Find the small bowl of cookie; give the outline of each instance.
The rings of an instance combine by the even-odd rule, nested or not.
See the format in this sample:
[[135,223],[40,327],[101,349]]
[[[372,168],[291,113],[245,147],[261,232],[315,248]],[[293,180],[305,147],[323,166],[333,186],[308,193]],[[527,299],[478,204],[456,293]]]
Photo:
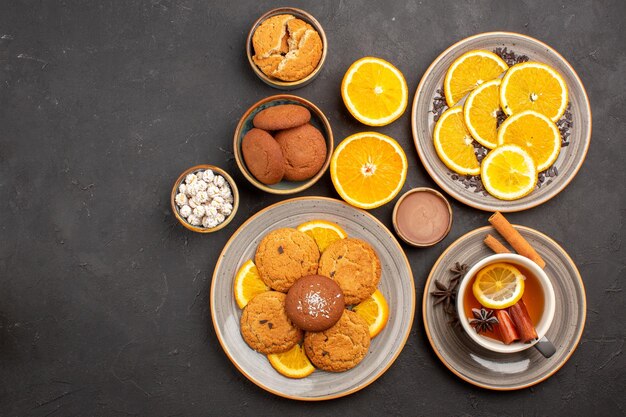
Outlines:
[[256,103],[247,110],[240,120],[235,131],[233,147],[236,162],[245,178],[257,188],[270,193],[283,195],[301,192],[316,183],[329,167],[334,146],[332,130],[327,118],[319,108],[311,102],[298,96],[283,94],[265,98]]
[[327,40],[323,29],[317,20],[310,14],[300,9],[289,7],[282,7],[268,11],[264,14],[253,24],[246,41],[246,51],[249,63],[255,74],[265,83],[276,88],[288,90],[302,87],[311,82],[319,73],[325,61],[327,53]]
[[204,164],[191,167],[183,172],[174,183],[171,193],[171,207],[175,217],[187,229],[200,233],[210,233],[220,230],[230,223],[234,217],[239,204],[239,196],[237,187],[231,176],[221,168],[212,165]]

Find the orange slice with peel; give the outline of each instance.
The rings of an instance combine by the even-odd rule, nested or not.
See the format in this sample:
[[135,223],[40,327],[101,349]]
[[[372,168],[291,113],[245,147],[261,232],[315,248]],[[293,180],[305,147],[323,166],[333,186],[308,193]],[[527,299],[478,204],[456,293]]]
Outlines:
[[451,107],[458,103],[465,95],[483,83],[497,78],[509,68],[504,60],[494,53],[486,50],[473,50],[463,54],[451,64],[444,78],[444,93],[448,106]]
[[444,112],[436,123],[433,133],[434,146],[437,154],[442,162],[451,170],[462,175],[478,175],[480,172],[480,165],[475,154],[472,136],[465,125],[463,118],[463,110],[461,106],[457,106],[449,109]]
[[309,235],[314,239],[318,246],[320,253],[321,253],[332,243],[337,240],[346,238],[347,234],[340,226],[335,223],[324,220],[313,220],[304,223],[297,226],[297,230]]
[[271,290],[261,279],[256,266],[252,260],[247,260],[240,268],[235,276],[234,285],[234,296],[239,308],[243,309],[255,295]]
[[311,363],[305,353],[304,349],[300,344],[296,344],[294,347],[287,351],[282,353],[272,354],[267,355],[269,361],[272,366],[276,370],[281,374],[287,377],[297,379],[303,378],[309,375],[315,371],[315,367]]
[[517,303],[521,298],[524,292],[525,285],[524,283],[525,277],[516,267],[508,263],[501,262],[488,265],[479,271],[472,286],[473,293],[475,297],[483,307],[494,309],[502,309],[507,308]]
[[355,312],[365,319],[369,326],[370,337],[373,338],[379,334],[383,330],[387,323],[389,314],[389,307],[381,291],[377,289],[372,295],[372,296],[353,307],[353,311]]

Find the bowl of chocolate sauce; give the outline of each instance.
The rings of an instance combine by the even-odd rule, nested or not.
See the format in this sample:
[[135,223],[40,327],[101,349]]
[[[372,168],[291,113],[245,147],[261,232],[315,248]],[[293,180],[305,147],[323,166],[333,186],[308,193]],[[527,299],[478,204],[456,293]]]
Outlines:
[[407,244],[417,247],[428,247],[440,242],[450,231],[452,223],[452,209],[446,198],[436,190],[424,187],[410,189],[398,200],[394,208],[392,221],[396,234]]

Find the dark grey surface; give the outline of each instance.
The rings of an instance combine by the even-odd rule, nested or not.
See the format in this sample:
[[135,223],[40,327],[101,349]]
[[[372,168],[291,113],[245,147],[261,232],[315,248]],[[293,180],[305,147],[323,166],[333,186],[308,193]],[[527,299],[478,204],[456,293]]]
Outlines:
[[[514,222],[538,229],[562,244],[576,262],[585,281],[588,300],[587,325],[577,352],[555,376],[535,387],[511,393],[490,392],[462,382],[438,361],[425,336],[419,307],[408,343],[395,364],[375,383],[354,395],[329,402],[305,404],[279,398],[258,388],[239,373],[220,348],[210,321],[208,299],[212,270],[225,241],[249,215],[283,198],[259,193],[243,179],[231,157],[232,135],[239,117],[254,101],[277,92],[256,79],[245,58],[244,43],[249,27],[260,14],[284,2],[130,1],[1,1],[0,7],[0,416],[90,416],[311,415],[583,415],[614,416],[626,414],[625,301],[623,278],[626,271],[625,236],[625,103],[624,2],[464,1],[380,2],[291,2],[314,14],[325,28],[330,46],[326,65],[315,82],[295,93],[315,102],[326,112],[338,141],[349,134],[369,129],[356,122],[344,108],[338,91],[343,73],[354,60],[368,54],[388,59],[404,72],[412,95],[427,65],[450,44],[472,34],[493,30],[512,30],[534,36],[554,47],[574,66],[587,89],[594,117],[593,137],[588,156],[577,177],[560,195],[538,208],[508,216]],[[213,163],[227,169],[239,183],[242,200],[236,219],[221,232],[209,235],[194,234],[179,226],[169,210],[170,185],[182,170],[199,163]],[[487,214],[453,202],[454,225],[447,239],[430,249],[405,248],[412,265],[420,302],[427,273],[442,250],[462,233],[486,224]],[[376,130],[393,136],[405,147],[410,165],[405,190],[415,186],[434,186],[413,150],[409,110],[396,123]],[[327,173],[318,184],[300,195],[337,196]],[[371,212],[390,227],[391,204]]]

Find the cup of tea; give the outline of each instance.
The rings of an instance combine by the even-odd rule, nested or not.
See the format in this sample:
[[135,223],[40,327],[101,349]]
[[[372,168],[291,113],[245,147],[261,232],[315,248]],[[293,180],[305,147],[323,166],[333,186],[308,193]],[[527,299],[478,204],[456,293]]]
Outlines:
[[529,259],[517,254],[495,254],[482,259],[470,268],[459,284],[456,305],[462,328],[475,343],[491,351],[503,353],[513,353],[536,347],[544,356],[549,357],[555,352],[554,346],[545,336],[553,321],[556,301],[553,285],[543,269]]

